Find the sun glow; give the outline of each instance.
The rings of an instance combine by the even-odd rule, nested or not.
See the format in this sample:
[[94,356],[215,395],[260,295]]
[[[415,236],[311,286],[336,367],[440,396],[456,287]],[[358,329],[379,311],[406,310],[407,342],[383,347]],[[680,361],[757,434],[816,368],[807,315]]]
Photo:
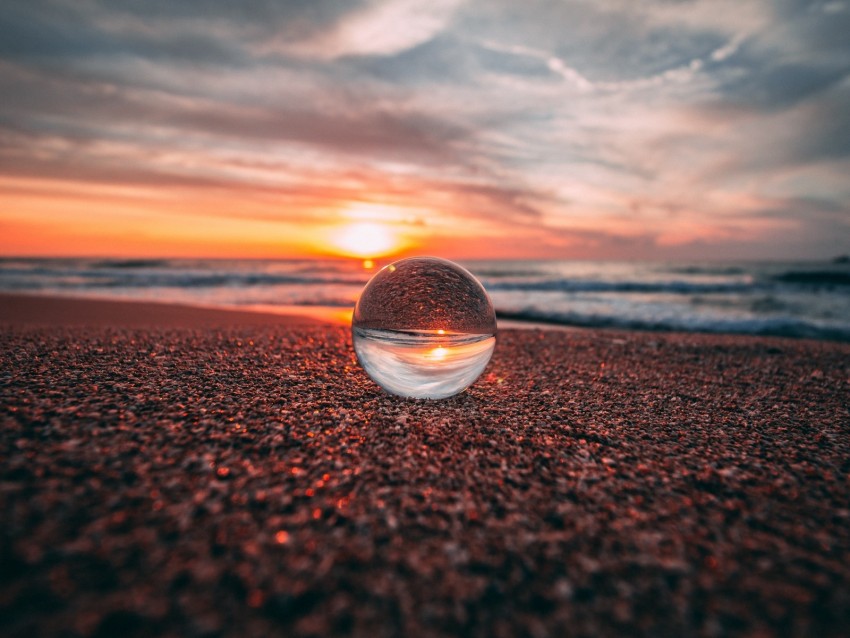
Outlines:
[[438,346],[428,352],[425,356],[426,358],[437,361],[441,361],[445,359],[448,354],[448,349],[442,346]]
[[401,248],[402,244],[397,235],[386,225],[370,222],[347,224],[334,231],[330,239],[331,245],[341,253],[347,256],[362,258],[368,260],[387,255],[397,251]]

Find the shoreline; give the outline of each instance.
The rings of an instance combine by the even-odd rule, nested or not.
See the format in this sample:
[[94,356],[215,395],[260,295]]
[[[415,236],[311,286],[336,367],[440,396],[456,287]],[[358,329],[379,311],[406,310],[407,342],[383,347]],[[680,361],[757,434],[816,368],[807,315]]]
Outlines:
[[[79,326],[150,327],[260,326],[265,325],[294,326],[350,326],[352,309],[330,306],[276,306],[262,305],[235,307],[229,306],[210,306],[169,301],[46,294],[35,292],[18,293],[0,292],[0,325],[59,326],[75,325]],[[529,318],[513,313],[497,312],[498,331],[511,329],[577,332],[587,331],[602,334],[691,335],[761,339],[787,339],[795,341],[812,341],[836,346],[850,343],[843,335],[828,337],[775,332],[755,333],[740,331],[682,330],[636,326],[566,324]]]
[[[76,326],[155,327],[188,327],[205,326],[270,325],[305,326],[309,325],[350,326],[352,309],[321,306],[249,306],[237,308],[233,307],[193,305],[174,302],[32,293],[14,293],[0,292],[0,325],[65,326],[72,325]],[[498,319],[498,329],[577,330],[584,330],[589,328],[505,317]]]

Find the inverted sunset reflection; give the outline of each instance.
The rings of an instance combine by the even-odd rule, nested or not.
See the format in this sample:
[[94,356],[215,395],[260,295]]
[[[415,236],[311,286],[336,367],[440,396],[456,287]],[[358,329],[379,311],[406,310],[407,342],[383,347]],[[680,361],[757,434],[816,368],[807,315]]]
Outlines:
[[425,354],[424,357],[427,359],[441,361],[445,359],[449,352],[446,347],[440,346],[434,348]]
[[[486,366],[495,347],[496,339],[493,334],[446,333],[446,331],[421,331],[398,333],[390,331],[355,328],[355,348],[359,361],[374,380],[374,373],[380,371],[381,385],[391,393],[403,396],[413,396],[429,398],[444,398],[458,392],[458,388],[465,388],[477,379]],[[444,338],[435,346],[432,339],[438,334]]]

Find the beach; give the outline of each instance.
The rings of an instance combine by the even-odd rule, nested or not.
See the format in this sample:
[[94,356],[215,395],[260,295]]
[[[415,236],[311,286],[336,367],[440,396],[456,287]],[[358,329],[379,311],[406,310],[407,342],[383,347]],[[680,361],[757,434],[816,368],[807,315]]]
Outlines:
[[447,401],[407,400],[386,395],[357,365],[347,327],[299,317],[151,304],[0,296],[0,633],[6,636],[266,636],[270,635],[443,636],[669,635],[674,636],[841,636],[850,622],[850,344],[785,338],[608,330],[502,329],[491,362],[476,385]]

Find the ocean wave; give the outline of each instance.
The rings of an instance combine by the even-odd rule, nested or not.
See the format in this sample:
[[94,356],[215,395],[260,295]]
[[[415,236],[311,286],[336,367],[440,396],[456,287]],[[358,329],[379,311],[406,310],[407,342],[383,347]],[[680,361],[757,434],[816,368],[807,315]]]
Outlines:
[[725,334],[742,334],[758,336],[776,336],[850,342],[850,325],[819,323],[788,317],[743,318],[739,319],[721,319],[691,316],[653,320],[597,314],[586,314],[570,312],[549,312],[535,309],[509,310],[496,310],[497,317],[502,319],[558,325],[595,328],[616,328],[628,330],[660,331],[667,332],[691,332]]
[[473,268],[469,270],[477,277],[482,278],[495,278],[518,277],[539,277],[545,274],[544,271],[531,269],[477,269]]
[[774,280],[784,283],[798,284],[819,287],[850,286],[850,272],[842,271],[789,271],[776,276]]
[[140,269],[161,268],[171,266],[171,261],[159,259],[126,259],[122,260],[116,259],[106,259],[97,261],[91,264],[91,268],[98,269]]
[[680,275],[687,275],[732,276],[744,275],[746,272],[743,268],[736,266],[672,266],[667,269],[667,272]]
[[731,282],[721,283],[692,282],[680,280],[652,282],[626,281],[596,281],[565,279],[554,279],[535,281],[493,281],[485,282],[485,287],[491,291],[570,292],[591,293],[595,292],[656,293],[667,293],[687,295],[694,294],[735,294],[752,292],[757,285],[752,283]]
[[239,272],[203,273],[157,271],[141,273],[114,274],[104,270],[60,270],[44,272],[33,271],[5,272],[5,276],[0,282],[0,287],[7,289],[37,288],[44,289],[54,288],[64,289],[119,288],[139,289],[150,288],[209,288],[256,287],[286,285],[343,285],[358,286],[363,285],[368,281],[361,276],[340,276],[336,275],[326,276]]
[[[841,264],[808,262],[711,264],[702,263],[650,264],[549,262],[545,263],[479,262],[469,265],[478,274],[503,317],[562,325],[617,327],[627,329],[744,333],[850,341],[850,269]],[[360,261],[295,259],[289,260],[143,259],[135,258],[0,258],[0,291],[138,299],[227,306],[282,305],[350,307],[375,270],[364,270]]]

